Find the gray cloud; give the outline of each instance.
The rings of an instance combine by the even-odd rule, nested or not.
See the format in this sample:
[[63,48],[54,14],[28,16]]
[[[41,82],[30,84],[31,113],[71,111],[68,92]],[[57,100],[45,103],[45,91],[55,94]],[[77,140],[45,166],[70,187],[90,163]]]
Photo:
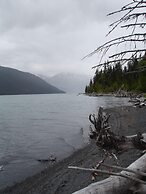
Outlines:
[[48,25],[52,26],[59,25],[64,25],[71,22],[73,26],[79,23],[82,24],[86,22],[91,22],[106,19],[106,14],[115,7],[117,7],[117,2],[113,0],[114,3],[111,3],[111,1],[105,0],[91,0],[93,1],[85,0],[60,0],[62,1],[56,0],[24,0],[26,1],[20,0],[1,0],[0,3],[0,15],[1,27],[5,29],[10,29],[14,27],[27,28],[33,28],[44,25]]
[[54,74],[65,71],[70,71],[84,73],[91,73],[91,67],[96,61],[96,56],[90,60],[82,61],[80,59],[89,52],[93,50],[97,45],[103,42],[108,29],[107,26],[110,18],[106,17],[107,13],[120,7],[122,3],[127,2],[126,0],[121,2],[114,0],[91,0],[93,1],[85,0],[24,0],[0,0],[0,63],[3,65],[17,68],[25,71],[29,71],[35,73],[50,74]]

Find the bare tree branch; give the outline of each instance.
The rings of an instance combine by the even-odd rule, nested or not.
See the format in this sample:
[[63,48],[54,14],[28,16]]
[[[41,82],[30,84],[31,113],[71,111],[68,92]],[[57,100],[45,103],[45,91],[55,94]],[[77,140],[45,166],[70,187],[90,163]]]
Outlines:
[[132,53],[137,54],[137,53],[146,52],[146,49],[141,49],[137,50],[129,50],[118,53],[117,53],[113,55],[109,56],[109,58],[112,58],[122,55],[122,56],[128,53]]
[[[144,13],[134,13],[130,15],[129,15],[122,20],[125,21],[126,21],[137,18],[141,16],[146,16],[146,12],[142,12]],[[113,26],[114,23],[110,25],[111,26]]]
[[[129,58],[126,58],[120,59],[109,61],[102,63],[99,64],[92,67],[92,69],[103,66],[104,65],[109,65],[115,63],[113,64],[120,62],[124,62],[125,65],[125,62],[129,61],[133,61],[136,59],[132,57]],[[135,58],[137,59],[141,59],[141,57],[139,58]]]
[[146,34],[146,33],[135,33],[137,34],[132,34],[124,36],[119,37],[111,40],[107,42],[100,46],[92,52],[84,57],[83,56],[82,60],[88,57],[90,57],[96,53],[97,53],[104,49],[105,48],[110,46],[111,43],[111,47],[112,46],[111,42],[112,43],[116,44],[113,42],[117,41],[121,41],[121,40],[125,41],[129,41],[126,39],[133,37],[135,40],[136,41],[141,37],[143,37],[145,40]]
[[[117,46],[123,43],[130,42],[130,43],[133,42],[145,42],[146,40],[146,38],[142,38],[144,39],[126,39],[119,41],[113,43],[106,46],[102,47],[102,50],[105,49],[109,48],[115,45],[116,46],[117,44]],[[129,38],[129,37],[128,36],[128,38]]]
[[[119,26],[123,29],[123,28],[127,28],[132,27],[132,32],[127,35],[122,36],[118,37],[106,42],[90,53],[83,58],[84,59],[91,56],[95,54],[99,54],[101,56],[99,62],[100,63],[92,68],[103,66],[101,65],[111,65],[115,63],[116,62],[121,62],[125,64],[128,61],[134,60],[132,59],[136,57],[139,59],[141,58],[139,56],[143,54],[146,50],[145,46],[146,42],[146,33],[143,33],[139,31],[138,30],[142,28],[145,28],[146,24],[142,17],[144,16],[144,20],[146,17],[146,13],[144,9],[145,7],[146,9],[146,1],[144,0],[133,0],[132,2],[127,4],[121,8],[121,9],[108,14],[109,15],[111,15],[126,11],[123,16],[116,21],[114,22],[110,25],[112,28],[107,35],[108,35]],[[109,54],[109,51],[114,48],[117,48],[118,45],[118,52],[114,54]],[[109,59],[114,58],[116,58],[113,60],[109,60],[105,62],[103,62],[104,58],[104,56],[108,57]],[[131,48],[129,49],[124,50],[122,46],[124,43],[127,48]],[[129,21],[134,20],[136,21],[131,22]],[[133,32],[137,31],[136,32],[136,33]],[[140,48],[138,49],[135,48]]]
[[145,8],[145,4],[144,6],[140,6],[134,7],[136,6],[132,7],[133,6],[125,8],[124,8],[120,10],[118,10],[114,12],[108,14],[107,16],[108,16],[118,13],[125,11],[134,9]]
[[126,13],[123,17],[116,21],[111,24],[112,25],[109,25],[114,27],[108,32],[107,36],[121,23],[125,20],[125,18],[129,16],[130,13],[142,3],[142,1],[141,1],[137,3],[135,7],[134,7]]
[[132,24],[122,25],[121,28],[125,28],[126,27],[127,28],[133,26],[131,27],[135,26],[139,26],[143,28],[146,26],[146,23],[130,23]]
[[[135,1],[133,2],[128,4],[124,6],[119,10],[109,13],[107,16],[109,16],[120,12],[129,10],[133,10],[137,8],[145,8],[145,4],[144,6],[140,6],[142,5],[132,7],[131,5],[133,5],[133,4],[141,2],[142,3],[146,3],[145,1],[140,2],[142,1]],[[131,7],[128,7],[129,6]]]

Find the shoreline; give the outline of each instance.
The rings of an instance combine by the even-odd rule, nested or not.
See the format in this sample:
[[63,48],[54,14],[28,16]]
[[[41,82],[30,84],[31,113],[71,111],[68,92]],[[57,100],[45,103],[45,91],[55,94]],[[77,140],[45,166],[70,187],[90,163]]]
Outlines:
[[[77,190],[85,187],[91,183],[94,183],[91,179],[91,172],[87,172],[69,169],[67,167],[71,165],[83,167],[93,167],[97,162],[101,160],[102,156],[102,152],[98,150],[94,142],[89,144],[81,149],[76,151],[70,156],[56,163],[51,167],[48,166],[47,168],[33,176],[27,178],[23,181],[14,185],[15,186],[5,188],[4,190],[0,190],[0,194],[27,194],[25,193],[32,194],[70,194]],[[139,131],[146,132],[145,128],[146,124],[146,107],[140,108],[135,108],[130,106],[128,107],[118,107],[107,109],[106,110],[111,116],[109,121],[113,131],[122,135],[131,135],[136,133]],[[140,152],[136,150],[130,150],[119,157],[119,161],[122,166],[126,167],[140,156]],[[96,181],[101,180],[106,177],[102,175],[98,176]],[[108,161],[109,163],[112,161]]]

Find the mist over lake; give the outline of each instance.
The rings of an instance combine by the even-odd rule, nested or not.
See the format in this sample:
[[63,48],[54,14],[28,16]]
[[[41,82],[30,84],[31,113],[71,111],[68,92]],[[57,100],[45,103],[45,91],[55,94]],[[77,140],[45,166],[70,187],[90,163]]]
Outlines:
[[0,166],[4,165],[4,170],[0,172],[0,188],[10,185],[38,172],[46,166],[37,161],[39,159],[45,159],[54,154],[58,161],[72,154],[76,150],[88,143],[89,122],[88,117],[90,113],[96,113],[99,107],[99,106],[108,107],[128,105],[128,99],[124,98],[106,97],[90,97],[82,95],[56,94],[50,94],[48,95],[34,95],[0,96]]

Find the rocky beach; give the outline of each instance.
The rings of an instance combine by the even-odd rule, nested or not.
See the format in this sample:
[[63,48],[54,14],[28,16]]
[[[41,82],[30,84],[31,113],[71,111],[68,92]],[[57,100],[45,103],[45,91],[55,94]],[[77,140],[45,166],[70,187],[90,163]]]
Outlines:
[[[61,161],[54,163],[50,166],[50,165],[46,163],[46,168],[41,172],[31,177],[29,177],[22,182],[18,183],[11,187],[8,187],[0,191],[0,194],[60,194],[70,194],[94,182],[91,178],[91,172],[87,172],[83,171],[68,169],[68,165],[83,167],[94,167],[102,158],[103,152],[98,149],[94,142],[91,141],[86,147],[77,151],[69,157]],[[142,132],[146,132],[146,107],[138,108],[130,106],[128,107],[117,107],[104,110],[111,115],[109,121],[112,129],[116,134],[123,135],[131,135],[135,134],[139,131]],[[139,150],[132,149],[124,153],[119,156],[119,162],[121,166],[126,167],[133,162],[139,157],[141,153]],[[101,180],[105,178],[105,176],[99,174],[99,175],[95,181]],[[107,162],[111,163],[115,163],[112,159]]]

